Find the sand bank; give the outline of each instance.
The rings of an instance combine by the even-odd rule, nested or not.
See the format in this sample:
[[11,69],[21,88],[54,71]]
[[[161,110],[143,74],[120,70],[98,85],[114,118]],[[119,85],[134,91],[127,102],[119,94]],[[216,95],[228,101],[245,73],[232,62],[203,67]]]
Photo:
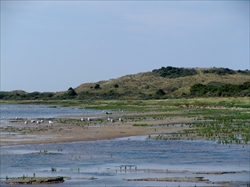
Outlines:
[[[183,124],[191,122],[194,120],[193,118],[181,117],[160,118],[146,117],[145,116],[155,114],[155,112],[148,113],[133,113],[111,114],[107,116],[98,114],[92,115],[89,122],[86,114],[85,116],[75,115],[58,117],[53,119],[45,119],[43,123],[38,124],[29,122],[28,124],[24,124],[25,119],[11,120],[7,123],[1,126],[0,130],[1,136],[0,146],[7,145],[30,144],[52,143],[97,140],[110,139],[122,137],[144,135],[148,136],[149,135],[171,133],[177,133],[190,128],[186,125],[172,125],[175,124]],[[114,119],[114,122],[108,121],[108,117]],[[52,120],[54,124],[48,124]],[[86,119],[83,121],[79,120],[82,118]],[[122,121],[118,120],[122,117]],[[33,119],[36,121],[41,119]],[[144,116],[142,118],[137,116]],[[173,124],[168,126],[167,124]]]

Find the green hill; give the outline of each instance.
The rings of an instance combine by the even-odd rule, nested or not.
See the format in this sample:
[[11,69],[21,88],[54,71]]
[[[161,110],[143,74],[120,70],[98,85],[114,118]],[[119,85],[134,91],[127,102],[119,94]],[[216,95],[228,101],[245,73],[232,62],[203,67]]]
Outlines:
[[91,83],[84,83],[75,88],[70,88],[66,92],[51,93],[47,92],[43,93],[36,92],[30,93],[12,93],[0,92],[0,99],[38,99],[77,99],[81,100],[106,99],[159,99],[170,98],[189,97],[232,96],[237,97],[250,96],[250,70],[237,70],[237,71],[226,68],[181,68],[168,66],[148,72],[138,73],[139,74],[128,75],[113,79]]
[[[193,85],[198,84],[209,85],[214,84],[214,86],[219,86],[227,84],[239,85],[250,81],[250,71],[247,70],[243,71],[236,71],[225,68],[210,68],[206,69],[198,68],[190,68],[162,67],[162,68],[154,70],[151,72],[140,73],[132,75],[128,75],[115,79],[111,79],[106,81],[102,81],[95,83],[89,83],[78,86],[75,90],[78,94],[79,99],[140,99],[150,99],[167,98],[189,96],[195,96],[194,92],[190,95],[190,89]],[[247,88],[243,95],[240,90],[233,96],[250,96],[249,90]],[[98,85],[98,88],[95,86]]]

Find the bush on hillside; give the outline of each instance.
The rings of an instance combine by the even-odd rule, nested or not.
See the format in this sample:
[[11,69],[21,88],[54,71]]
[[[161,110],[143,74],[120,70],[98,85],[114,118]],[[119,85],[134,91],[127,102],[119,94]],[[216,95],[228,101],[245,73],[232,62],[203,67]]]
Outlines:
[[59,99],[63,99],[64,100],[69,99],[73,99],[77,97],[77,93],[75,91],[71,86],[66,92],[56,98]]
[[71,97],[77,96],[77,94],[73,88],[71,87],[70,87],[67,92],[67,95]]
[[161,89],[160,89],[156,91],[156,95],[161,96],[163,96],[167,94]]
[[0,99],[3,100],[46,100],[53,99],[55,94],[52,92],[39,92],[23,93],[7,92],[0,92]]
[[94,89],[100,89],[100,84],[95,84]]
[[118,88],[120,86],[118,84],[114,84],[114,88]]
[[235,74],[236,72],[234,70],[226,68],[209,68],[211,69],[206,69],[202,71],[205,75],[206,74],[211,73],[221,75],[231,74]]
[[250,71],[247,69],[245,70],[238,70],[237,72],[242,74],[249,75],[250,75]]
[[210,85],[204,85],[199,83],[192,86],[191,85],[190,91],[190,95],[193,96],[233,96],[250,96],[250,82],[245,82],[239,85],[227,84],[225,84],[220,86]]
[[193,68],[180,68],[168,66],[165,68],[166,67],[161,67],[163,68],[153,70],[152,72],[156,75],[167,78],[175,78],[189,76],[196,75],[197,73],[197,71]]

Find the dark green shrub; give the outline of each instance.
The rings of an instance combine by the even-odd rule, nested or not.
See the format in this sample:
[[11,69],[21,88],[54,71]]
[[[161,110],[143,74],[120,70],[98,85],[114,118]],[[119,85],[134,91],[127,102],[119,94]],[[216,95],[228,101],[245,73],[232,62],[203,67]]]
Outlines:
[[100,89],[100,85],[99,84],[95,84],[94,88],[96,89]]
[[160,96],[164,96],[166,93],[161,89],[160,89],[156,91],[156,95]]
[[173,78],[189,76],[196,75],[197,73],[197,71],[193,68],[180,68],[169,66],[165,67],[167,68],[163,67],[159,69],[156,69],[152,71],[155,75],[160,75],[158,76],[169,78]]

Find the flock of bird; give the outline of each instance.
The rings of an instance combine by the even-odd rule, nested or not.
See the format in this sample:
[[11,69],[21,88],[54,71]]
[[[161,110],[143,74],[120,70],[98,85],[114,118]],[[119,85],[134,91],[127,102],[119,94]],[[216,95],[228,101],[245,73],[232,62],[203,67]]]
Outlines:
[[[30,120],[31,123],[35,123],[39,124],[44,123],[44,120],[36,120],[38,121],[34,120]],[[49,124],[52,124],[50,125],[54,124],[54,122],[49,120]],[[30,122],[26,121],[23,123],[27,125],[27,124]],[[17,117],[16,119],[18,119]]]
[[[113,123],[115,122],[115,120],[109,117],[108,116],[107,120]],[[84,120],[85,122],[85,118],[81,118],[82,123]],[[87,118],[87,121],[91,121],[91,118]],[[121,122],[122,120],[123,122],[122,118],[117,119]]]
[[[39,124],[44,123],[44,120],[36,120],[38,121],[34,120],[30,120],[31,123],[35,123]],[[116,122],[115,121],[115,120],[109,117],[106,119],[112,123]],[[55,122],[48,120],[50,121],[48,121],[50,125],[53,125],[54,123]],[[83,122],[85,121],[85,118],[83,118],[79,119]],[[87,117],[89,118],[86,118],[87,121],[91,121],[91,118]],[[25,121],[24,124],[26,125],[30,122],[27,121]],[[117,119],[121,122],[123,121],[122,118]],[[17,120],[18,120],[17,116],[16,119]]]
[[[30,120],[31,123],[35,123],[39,124],[44,123],[44,120]],[[82,118],[80,119],[83,123],[85,120],[89,121],[93,120],[92,119],[88,117],[89,118],[84,119],[86,118]],[[109,117],[106,119],[112,123],[116,122],[115,121],[115,120]],[[53,126],[54,122],[49,120],[48,122],[51,126],[52,124]],[[25,121],[24,123],[25,125],[29,124],[29,121]],[[117,119],[121,122],[123,121],[122,118]],[[111,113],[105,112],[107,113],[105,114],[113,114]],[[20,118],[16,117],[16,121],[17,120]]]

